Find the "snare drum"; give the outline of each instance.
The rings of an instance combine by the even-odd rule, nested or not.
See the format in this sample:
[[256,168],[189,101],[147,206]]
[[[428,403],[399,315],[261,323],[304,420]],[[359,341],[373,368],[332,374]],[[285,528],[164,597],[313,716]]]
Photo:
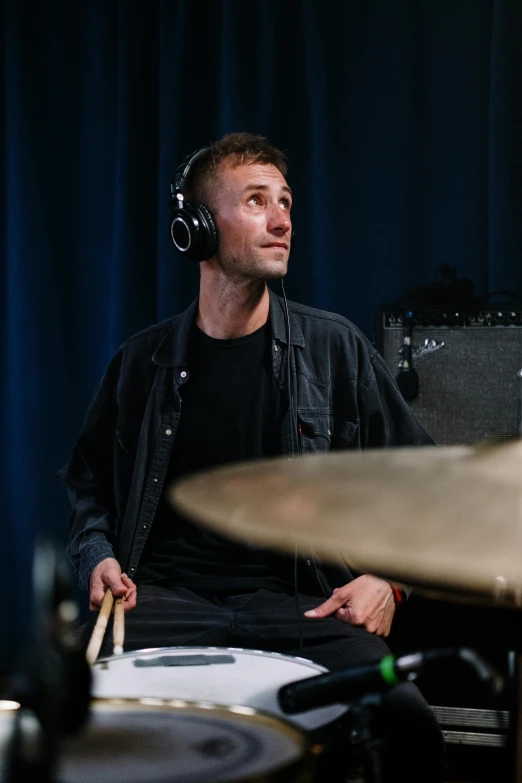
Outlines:
[[292,722],[300,728],[310,731],[336,721],[348,708],[344,705],[334,705],[287,717],[278,706],[277,695],[279,688],[291,682],[324,673],[325,668],[307,659],[269,652],[237,648],[197,647],[169,647],[136,651],[98,660],[93,667],[93,695],[97,698],[131,698],[154,697],[209,702],[223,705],[249,707]]
[[[317,756],[308,749],[305,734],[293,726],[272,716],[263,715],[250,708],[228,707],[164,699],[104,699],[93,702],[88,726],[76,735],[59,742],[55,777],[62,783],[184,783],[248,783],[313,783]],[[4,713],[0,718],[0,761],[6,757],[13,717]],[[35,718],[29,715],[22,722],[24,734],[30,737]]]

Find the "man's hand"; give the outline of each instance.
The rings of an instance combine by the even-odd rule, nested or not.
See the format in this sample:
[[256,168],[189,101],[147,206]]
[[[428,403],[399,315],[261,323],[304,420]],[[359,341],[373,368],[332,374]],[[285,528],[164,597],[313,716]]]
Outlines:
[[117,560],[113,558],[106,558],[99,563],[91,573],[90,582],[90,603],[89,607],[91,611],[96,611],[100,609],[107,588],[110,588],[115,597],[124,596],[124,609],[127,611],[135,607],[137,588],[133,582],[126,574],[122,574],[120,566]]
[[384,637],[388,636],[395,610],[395,602],[392,588],[388,582],[379,578],[369,575],[363,575],[340,588],[334,589],[332,596],[317,608],[304,613],[306,617],[315,618],[323,618],[334,614],[336,618],[353,625],[363,625],[368,631]]

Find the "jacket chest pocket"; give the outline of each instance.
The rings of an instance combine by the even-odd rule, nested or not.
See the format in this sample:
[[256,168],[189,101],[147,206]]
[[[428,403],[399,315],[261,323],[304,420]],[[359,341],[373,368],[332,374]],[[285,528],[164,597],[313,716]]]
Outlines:
[[146,401],[141,398],[135,398],[131,395],[127,395],[120,400],[120,408],[116,428],[116,439],[118,444],[125,455],[135,457],[140,437],[143,420],[146,414]]
[[330,450],[331,434],[333,419],[332,414],[321,411],[303,410],[298,413],[298,427],[300,450],[304,453],[312,453]]
[[116,429],[116,440],[124,454],[131,456],[135,456],[140,435],[142,419],[131,415],[120,414]]

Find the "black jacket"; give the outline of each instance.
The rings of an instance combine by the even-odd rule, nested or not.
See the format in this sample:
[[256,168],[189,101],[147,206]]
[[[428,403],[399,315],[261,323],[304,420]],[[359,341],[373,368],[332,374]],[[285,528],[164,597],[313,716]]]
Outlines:
[[[68,522],[70,530],[68,553],[78,573],[81,587],[88,588],[91,571],[105,557],[116,557],[125,573],[134,576],[161,496],[180,417],[180,388],[187,380],[191,369],[187,349],[190,330],[197,311],[197,299],[182,313],[142,331],[125,342],[111,362],[96,391],[68,464],[58,474],[67,483],[72,509]],[[429,444],[433,443],[402,398],[384,361],[353,323],[340,316],[289,302],[292,382],[300,433],[300,450],[306,452]],[[283,300],[270,291],[270,322],[273,348],[272,357],[273,372],[285,397],[287,393],[287,335]],[[325,567],[311,554],[307,562],[325,595],[354,577],[340,559],[339,568]],[[281,435],[282,454],[293,453],[289,413],[283,420]]]

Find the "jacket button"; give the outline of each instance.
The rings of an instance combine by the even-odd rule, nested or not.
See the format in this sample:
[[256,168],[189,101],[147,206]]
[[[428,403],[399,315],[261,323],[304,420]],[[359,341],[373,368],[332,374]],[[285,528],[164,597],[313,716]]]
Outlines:
[[311,566],[311,560],[308,559],[306,562],[307,566]]
[[187,377],[187,373],[186,371],[182,371],[180,374],[181,378],[185,378]]
[[135,570],[134,566],[133,568],[132,566],[129,570],[131,571],[129,572],[134,572]]
[[172,431],[169,427],[167,430],[166,428],[166,432],[165,430],[167,436],[170,436],[172,433]]

